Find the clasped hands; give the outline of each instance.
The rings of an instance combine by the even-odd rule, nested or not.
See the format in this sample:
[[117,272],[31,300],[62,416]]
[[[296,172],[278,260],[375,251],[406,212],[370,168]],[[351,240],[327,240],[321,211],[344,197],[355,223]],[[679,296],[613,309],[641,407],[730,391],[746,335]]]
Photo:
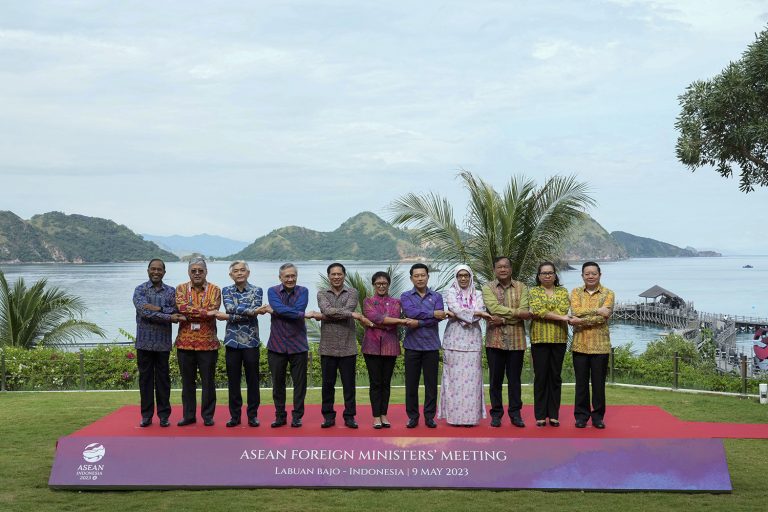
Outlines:
[[[186,321],[186,317],[184,315],[177,313],[170,314],[170,317],[171,322],[174,323],[182,322]],[[157,312],[161,312],[162,310],[161,306],[157,306],[150,304],[144,304],[143,309],[150,311]]]
[[[264,314],[271,314],[273,311],[269,304],[264,304],[257,308],[245,311],[243,315],[253,317]],[[225,312],[217,310],[209,310],[206,314],[210,317],[214,317],[219,320],[224,321],[229,320],[229,314]]]

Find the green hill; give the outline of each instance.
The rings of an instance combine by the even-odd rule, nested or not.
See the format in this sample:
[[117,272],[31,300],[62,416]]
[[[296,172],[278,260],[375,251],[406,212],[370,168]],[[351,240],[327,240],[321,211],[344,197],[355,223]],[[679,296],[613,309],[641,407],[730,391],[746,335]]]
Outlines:
[[424,250],[416,245],[407,231],[396,228],[371,212],[363,212],[347,220],[338,228],[331,232],[321,232],[295,226],[280,228],[258,239],[238,253],[231,255],[226,259],[271,260],[393,260],[410,259],[424,255]]
[[614,239],[626,249],[629,257],[691,257],[698,256],[698,252],[690,249],[685,249],[663,242],[652,239],[634,235],[621,231],[615,231],[610,234]]
[[110,220],[80,215],[69,215],[59,212],[51,212],[34,216],[28,221],[23,220],[11,212],[0,212],[0,261],[11,262],[73,262],[78,263],[132,261],[144,261],[157,256],[168,261],[179,261],[176,256],[159,248],[155,243],[146,241],[123,225],[119,225]]
[[30,262],[53,261],[64,261],[63,256],[53,251],[40,232],[12,212],[8,211],[0,211],[0,261],[9,262]]
[[[132,261],[145,261],[156,256],[168,261],[179,261],[177,256],[144,239],[126,227],[107,219],[52,212],[34,216],[27,222],[10,211],[0,211],[0,262],[74,262],[78,263]],[[363,212],[350,218],[334,231],[322,232],[296,226],[283,227],[257,239],[242,250],[225,258],[257,261],[316,260],[411,260],[429,256],[429,248],[419,243],[410,231],[396,228],[371,212]],[[587,260],[608,261],[625,259],[629,257],[713,256],[719,253],[698,252],[691,248],[682,249],[673,245],[619,231],[609,233],[586,213],[561,243],[561,261],[583,261]]]
[[600,224],[587,214],[582,214],[582,219],[578,221],[562,243],[562,258],[567,261],[583,261],[587,260],[606,261],[622,260],[628,258],[627,250],[615,240],[611,236]]

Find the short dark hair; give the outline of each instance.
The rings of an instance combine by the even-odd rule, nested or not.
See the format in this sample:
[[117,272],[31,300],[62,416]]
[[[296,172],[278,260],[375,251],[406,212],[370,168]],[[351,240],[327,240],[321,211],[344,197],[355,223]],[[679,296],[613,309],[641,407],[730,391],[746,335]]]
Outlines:
[[590,266],[595,267],[598,269],[598,273],[601,274],[601,270],[599,264],[593,261],[588,261],[582,264],[582,273],[583,273],[585,268]]
[[163,260],[159,258],[154,258],[149,261],[147,269],[148,268],[152,265],[152,263],[156,261],[161,263],[163,267],[164,271],[166,268],[165,264]]
[[498,262],[504,259],[506,259],[510,264],[511,266],[511,259],[507,256],[498,256],[493,258],[493,267],[495,268]]
[[337,267],[341,268],[342,272],[346,275],[346,269],[344,265],[338,262],[335,262],[330,264],[327,268],[327,275],[329,275],[331,271],[332,268]]
[[377,271],[377,272],[373,274],[371,280],[371,284],[375,284],[376,280],[380,278],[385,278],[388,284],[391,284],[391,279],[390,275],[386,272],[382,271]]
[[418,269],[424,269],[429,275],[429,269],[427,265],[423,263],[417,263],[413,265],[412,265],[409,271],[409,276],[413,276],[414,271]]
[[554,269],[555,277],[554,286],[560,286],[559,276],[558,276],[556,267],[553,262],[548,261],[544,261],[539,264],[535,278],[536,284],[540,286],[541,284],[539,277],[539,273],[541,272],[542,267],[546,266],[550,266]]

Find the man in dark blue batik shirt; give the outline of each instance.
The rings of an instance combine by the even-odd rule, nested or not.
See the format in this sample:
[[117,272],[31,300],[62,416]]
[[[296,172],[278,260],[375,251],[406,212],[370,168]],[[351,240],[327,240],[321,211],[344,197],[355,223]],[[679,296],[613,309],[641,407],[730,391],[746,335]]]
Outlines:
[[133,302],[136,309],[137,330],[135,346],[137,353],[137,362],[139,373],[139,384],[141,404],[141,428],[151,425],[155,407],[155,396],[157,400],[157,413],[161,427],[168,427],[171,410],[170,397],[169,355],[172,345],[172,333],[171,324],[184,319],[183,315],[177,313],[174,288],[164,284],[162,280],[166,272],[164,262],[159,259],[153,259],[149,263],[147,272],[149,280],[136,287],[133,296]]

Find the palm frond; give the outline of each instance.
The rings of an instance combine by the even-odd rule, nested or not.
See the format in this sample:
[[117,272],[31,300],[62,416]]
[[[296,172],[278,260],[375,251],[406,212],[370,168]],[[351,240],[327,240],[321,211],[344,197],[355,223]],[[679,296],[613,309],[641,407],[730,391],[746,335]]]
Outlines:
[[493,279],[493,259],[500,256],[510,257],[514,279],[531,280],[540,261],[553,258],[570,228],[584,210],[595,204],[585,184],[577,181],[575,176],[553,176],[539,188],[534,181],[523,176],[512,176],[501,194],[480,178],[463,169],[458,175],[470,195],[464,226],[465,235],[458,229],[451,206],[446,199],[431,193],[421,196],[409,194],[395,201],[390,208],[394,213],[393,224],[417,229],[419,239],[436,246],[435,258],[439,265],[465,263],[471,266],[480,282]]
[[59,348],[75,342],[92,334],[102,337],[106,336],[105,331],[96,324],[73,318],[71,318],[60,323],[50,330],[42,334],[35,346],[52,347]]
[[49,287],[46,279],[40,279],[28,288],[23,278],[18,278],[11,287],[0,270],[0,345],[31,348],[40,345],[57,347],[72,343],[93,334],[103,338],[107,336],[99,326],[81,319],[88,309],[82,299],[56,287]]
[[388,209],[393,213],[392,223],[403,228],[411,227],[418,230],[420,244],[431,251],[438,261],[449,258],[459,257],[462,261],[466,261],[464,243],[461,233],[454,218],[453,209],[449,201],[434,194],[430,193],[423,196],[408,194],[393,202]]

